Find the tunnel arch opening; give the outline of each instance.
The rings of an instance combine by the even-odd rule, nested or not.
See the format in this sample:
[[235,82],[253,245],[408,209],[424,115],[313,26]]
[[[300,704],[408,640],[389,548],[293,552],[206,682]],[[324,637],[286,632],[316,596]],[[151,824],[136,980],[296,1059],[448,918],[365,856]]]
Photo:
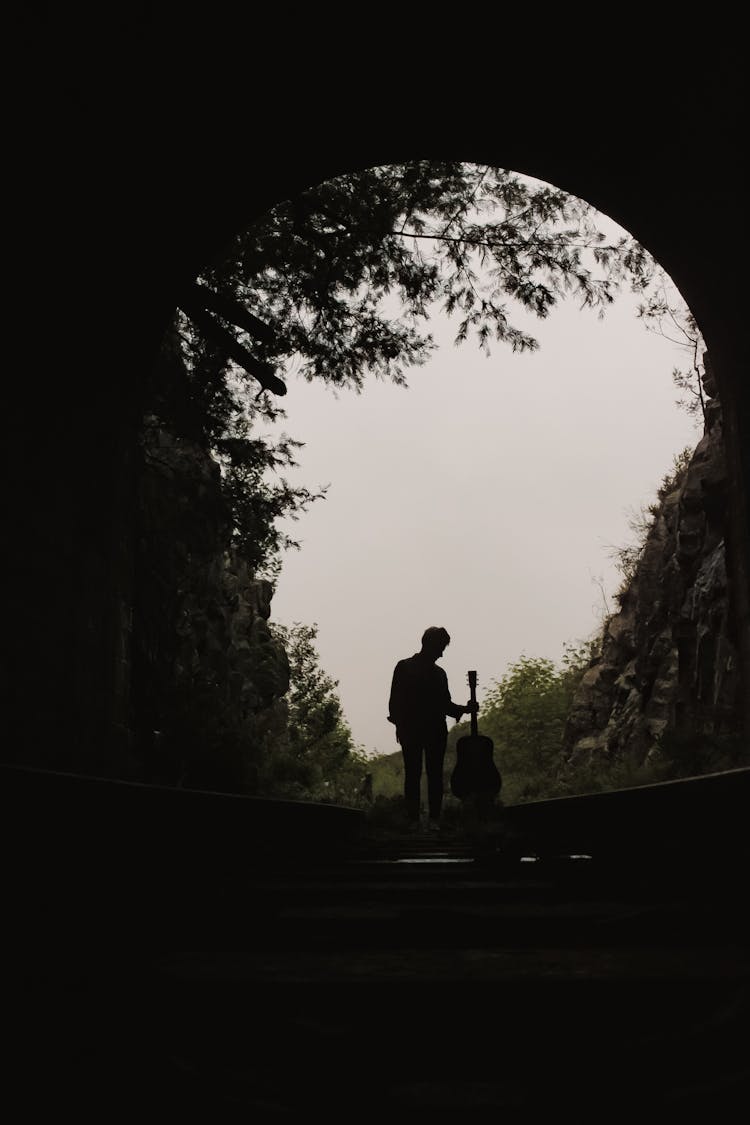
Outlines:
[[[217,255],[211,262],[213,265],[223,260],[224,256],[224,253]],[[317,186],[318,188],[328,182],[330,181],[327,179],[322,181],[318,181]],[[376,167],[389,167],[389,165],[376,165]],[[705,651],[701,659],[705,663]],[[268,371],[266,371],[266,375],[263,377],[268,377]],[[550,182],[548,181],[536,181],[539,182]],[[529,172],[524,174],[530,174]],[[531,178],[535,180],[535,177]],[[260,216],[256,216],[258,219]],[[219,317],[220,319],[220,312]]]

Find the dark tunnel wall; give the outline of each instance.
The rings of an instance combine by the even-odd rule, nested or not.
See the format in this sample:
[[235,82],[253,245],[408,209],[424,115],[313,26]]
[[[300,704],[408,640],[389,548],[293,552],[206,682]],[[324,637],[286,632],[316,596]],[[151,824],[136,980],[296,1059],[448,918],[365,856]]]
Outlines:
[[[471,111],[439,83],[433,67],[413,60],[394,86],[351,102],[346,95],[352,76],[310,57],[290,56],[287,43],[252,53],[252,74],[226,66],[216,84],[157,37],[109,39],[107,52],[88,52],[66,39],[64,52],[38,29],[29,34],[35,78],[14,115],[12,138],[16,195],[8,220],[15,296],[11,333],[17,354],[8,383],[6,435],[9,445],[12,507],[9,684],[16,729],[5,760],[119,776],[128,769],[128,596],[132,566],[130,532],[135,490],[132,450],[144,379],[184,283],[221,252],[233,234],[274,203],[301,188],[358,167],[418,158],[447,158],[493,163],[538,177],[587,200],[641,240],[678,285],[704,332],[724,405],[732,480],[730,562],[741,629],[747,729],[750,737],[750,642],[748,510],[750,491],[750,384],[746,365],[745,261],[741,192],[744,106],[741,72],[726,53],[705,52],[699,76],[685,83],[679,50],[652,63],[648,82],[626,81],[609,87],[606,98],[559,101],[559,76],[538,66],[519,112],[494,70],[456,62],[450,89],[471,88]],[[515,76],[528,81],[519,61]]]

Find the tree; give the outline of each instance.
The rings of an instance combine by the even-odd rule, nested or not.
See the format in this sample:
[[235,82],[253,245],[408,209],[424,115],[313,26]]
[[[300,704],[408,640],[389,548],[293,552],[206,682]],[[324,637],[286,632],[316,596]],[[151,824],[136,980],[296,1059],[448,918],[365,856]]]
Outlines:
[[653,262],[642,247],[628,236],[609,242],[596,227],[591,206],[561,191],[500,168],[453,162],[416,162],[358,171],[311,188],[279,204],[236,237],[225,259],[212,265],[181,295],[176,324],[186,362],[190,392],[204,423],[205,438],[221,455],[241,542],[263,545],[255,551],[257,565],[268,566],[279,547],[297,545],[265,531],[281,513],[295,514],[319,495],[282,485],[249,513],[239,500],[243,491],[258,489],[265,470],[292,465],[295,443],[285,437],[279,447],[251,432],[259,421],[285,416],[278,402],[291,372],[341,388],[360,389],[367,373],[405,386],[408,367],[425,362],[433,347],[432,336],[421,328],[438,306],[457,320],[456,343],[473,334],[479,346],[489,353],[491,338],[518,351],[536,349],[537,340],[511,320],[514,308],[545,318],[564,297],[603,311],[624,283],[645,292],[653,275]]
[[[222,469],[222,494],[231,514],[233,544],[255,573],[262,571],[269,577],[277,576],[280,566],[281,549],[299,547],[298,542],[279,530],[277,522],[282,516],[295,519],[315,500],[325,497],[326,487],[313,491],[305,487],[293,487],[279,472],[296,465],[295,453],[303,444],[284,435],[276,444],[249,435],[250,424],[242,419],[235,422],[234,431],[216,441],[216,454]],[[276,477],[275,483],[269,479],[269,472]]]
[[322,670],[315,644],[318,626],[296,623],[291,628],[273,624],[273,631],[283,643],[288,655],[290,670],[290,686],[286,698],[288,712],[284,772],[305,795],[320,799],[351,799],[361,786],[364,778],[366,758],[355,744],[337,693],[338,682]]
[[[479,719],[481,732],[493,740],[496,760],[503,779],[502,800],[508,804],[560,794],[558,772],[562,763],[561,755],[565,725],[574,692],[591,654],[591,642],[575,646],[567,646],[560,667],[548,658],[523,656],[510,664],[504,675],[492,683],[482,703]],[[453,747],[467,726],[460,723],[450,731],[449,748]]]
[[[297,542],[279,530],[278,521],[282,516],[295,519],[315,500],[324,497],[327,488],[314,490],[289,484],[283,473],[296,465],[296,453],[303,444],[284,434],[274,442],[252,430],[262,413],[236,389],[233,373],[224,369],[219,349],[210,342],[191,341],[184,332],[169,332],[162,343],[159,361],[154,367],[142,431],[144,435],[155,422],[157,430],[163,426],[179,439],[185,439],[203,449],[218,463],[222,475],[217,516],[228,521],[228,545],[236,549],[255,574],[274,579],[280,567],[280,553],[285,548],[298,546]],[[273,422],[279,413],[269,398],[262,412],[263,418]]]
[[672,380],[682,396],[675,402],[702,426],[706,421],[706,396],[704,392],[705,369],[705,345],[696,320],[676,293],[662,270],[657,270],[652,280],[653,290],[639,306],[637,314],[644,322],[648,330],[653,331],[677,344],[688,356],[687,367],[673,367]]

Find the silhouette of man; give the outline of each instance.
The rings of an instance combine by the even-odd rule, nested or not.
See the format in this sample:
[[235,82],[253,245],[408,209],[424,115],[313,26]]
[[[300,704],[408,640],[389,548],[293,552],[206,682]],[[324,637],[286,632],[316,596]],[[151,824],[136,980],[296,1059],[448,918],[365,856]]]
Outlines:
[[470,702],[462,707],[451,700],[446,671],[436,664],[451,640],[445,628],[432,626],[423,633],[420,652],[397,663],[393,674],[389,703],[389,721],[395,724],[397,740],[401,747],[404,764],[404,800],[407,818],[413,828],[419,828],[420,788],[423,760],[426,767],[428,794],[429,830],[439,830],[443,793],[443,768],[447,737],[446,715],[458,720],[473,708]]

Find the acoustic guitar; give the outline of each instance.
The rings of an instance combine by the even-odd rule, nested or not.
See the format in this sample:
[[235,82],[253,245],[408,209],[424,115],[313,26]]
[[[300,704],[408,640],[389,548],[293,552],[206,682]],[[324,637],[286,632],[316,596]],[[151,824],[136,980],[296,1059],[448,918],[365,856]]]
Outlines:
[[451,789],[454,795],[462,800],[469,797],[494,798],[499,792],[502,785],[502,779],[494,760],[494,744],[490,738],[478,734],[477,714],[475,709],[477,676],[476,671],[468,671],[468,680],[472,707],[471,718],[471,734],[462,736],[456,743],[456,764],[451,776]]

